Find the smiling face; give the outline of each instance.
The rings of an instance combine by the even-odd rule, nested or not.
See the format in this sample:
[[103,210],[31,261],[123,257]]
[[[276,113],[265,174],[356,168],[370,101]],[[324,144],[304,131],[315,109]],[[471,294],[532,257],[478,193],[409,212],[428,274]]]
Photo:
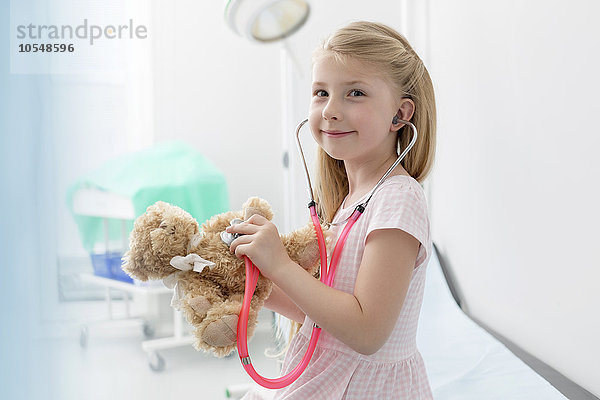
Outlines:
[[371,160],[380,160],[395,154],[396,136],[397,125],[392,125],[392,120],[398,111],[399,100],[393,93],[390,85],[373,66],[350,58],[345,64],[340,63],[330,54],[325,54],[314,63],[313,71],[312,97],[309,115],[310,128],[316,141],[332,158],[361,163]]

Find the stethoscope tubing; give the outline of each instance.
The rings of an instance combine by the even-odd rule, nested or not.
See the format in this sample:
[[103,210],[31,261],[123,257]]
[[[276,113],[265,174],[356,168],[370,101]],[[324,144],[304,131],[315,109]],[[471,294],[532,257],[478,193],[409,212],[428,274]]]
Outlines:
[[[247,341],[247,330],[251,299],[255,291],[260,272],[247,256],[244,257],[246,277],[244,297],[237,325],[237,344],[238,354],[244,369],[254,381],[265,388],[276,389],[285,387],[292,383],[304,372],[312,357],[321,333],[321,328],[314,323],[307,351],[299,363],[290,373],[278,378],[265,378],[258,374],[253,366],[249,355]],[[321,282],[328,286],[332,287],[338,263],[347,238],[352,227],[363,213],[368,203],[376,190],[415,144],[417,137],[416,127],[411,122],[400,120],[413,128],[413,138],[407,147],[374,187],[366,201],[358,205],[349,218],[334,248],[329,266],[327,262],[327,254],[324,236],[319,218],[316,209],[310,177],[299,138],[300,129],[309,119],[305,119],[296,127],[296,136],[298,149],[302,159],[308,184],[309,194],[311,200],[308,206],[317,237],[321,264],[320,278]]]
[[[271,389],[278,389],[287,386],[293,382],[303,373],[310,361],[321,333],[321,328],[315,324],[313,327],[308,347],[302,359],[294,369],[289,373],[279,378],[266,378],[257,373],[253,366],[249,355],[247,343],[247,326],[251,299],[255,290],[259,275],[259,270],[250,260],[247,256],[244,256],[246,274],[245,293],[238,321],[237,330],[237,342],[238,354],[241,360],[243,367],[252,379],[261,386]],[[320,281],[325,284],[334,280],[329,276],[329,272],[333,272],[336,269],[327,270],[327,258],[325,241],[321,226],[316,211],[316,205],[312,201],[310,207],[311,218],[315,227],[320,253],[321,266],[326,266],[321,271]]]

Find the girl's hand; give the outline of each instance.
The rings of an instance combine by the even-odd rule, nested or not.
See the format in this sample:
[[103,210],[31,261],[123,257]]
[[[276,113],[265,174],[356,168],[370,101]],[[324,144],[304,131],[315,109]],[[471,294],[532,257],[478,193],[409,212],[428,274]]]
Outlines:
[[241,258],[245,255],[256,265],[264,276],[270,278],[277,269],[284,267],[287,263],[291,261],[281,240],[276,226],[270,221],[261,215],[255,214],[247,220],[239,224],[228,227],[226,231],[230,233],[238,233],[243,235],[236,239],[231,243],[230,250],[235,253],[236,257]]

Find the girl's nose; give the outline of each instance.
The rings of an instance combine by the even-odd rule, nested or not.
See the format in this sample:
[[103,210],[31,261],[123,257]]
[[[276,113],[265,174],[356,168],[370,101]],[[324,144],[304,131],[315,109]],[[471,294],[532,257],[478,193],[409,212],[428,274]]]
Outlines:
[[323,109],[322,114],[323,119],[328,120],[334,120],[338,121],[342,119],[342,114],[341,110],[337,105],[335,102],[330,100],[327,104]]

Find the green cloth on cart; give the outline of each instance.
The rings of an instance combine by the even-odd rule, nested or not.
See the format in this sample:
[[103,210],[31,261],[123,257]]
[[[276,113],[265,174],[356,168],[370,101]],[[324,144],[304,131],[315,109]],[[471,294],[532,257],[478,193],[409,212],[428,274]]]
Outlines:
[[[77,224],[83,246],[90,253],[94,252],[94,247],[97,243],[104,244],[105,240],[103,218],[75,214],[73,210],[73,199],[77,189],[92,188],[112,192],[129,198],[132,202],[136,218],[145,212],[147,207],[160,200],[180,207],[188,212],[201,224],[212,216],[229,210],[228,192],[224,175],[202,155],[186,143],[178,142],[163,142],[141,151],[124,155],[108,161],[99,168],[77,179],[67,190],[67,205]],[[122,220],[108,219],[108,234],[110,242],[122,243]],[[133,219],[126,222],[127,238],[133,227]]]

